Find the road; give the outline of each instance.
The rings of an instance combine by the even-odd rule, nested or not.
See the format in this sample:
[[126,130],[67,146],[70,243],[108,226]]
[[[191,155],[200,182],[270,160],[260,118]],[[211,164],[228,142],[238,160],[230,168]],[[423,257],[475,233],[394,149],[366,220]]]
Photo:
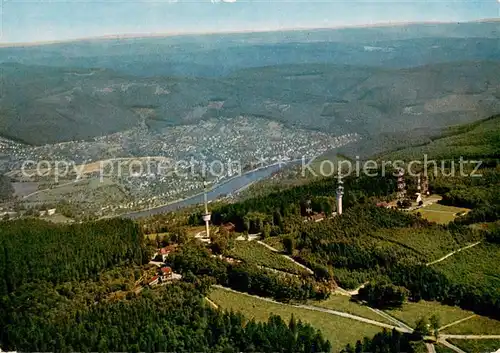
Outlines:
[[449,327],[460,323],[475,317],[478,316],[474,314],[474,315],[469,316],[465,318],[458,320],[449,324],[443,326],[439,328],[439,331],[443,330]]
[[493,339],[500,339],[500,335],[466,335],[446,334],[440,334],[440,338],[445,339]]
[[230,288],[225,287],[218,285],[214,285],[214,287],[255,298],[276,304],[290,306],[303,309],[322,312],[333,315],[350,319],[384,328],[392,330],[395,329],[401,332],[410,333],[414,330],[408,330],[402,327],[396,326],[391,325],[373,320],[347,313],[324,308],[309,305],[287,304],[276,301],[272,299],[249,294],[247,293],[236,291]]
[[441,338],[437,341],[441,344],[458,353],[468,353],[466,352],[465,352],[459,348],[448,342],[444,339]]
[[428,353],[436,353],[435,347],[434,344],[430,343],[425,343]]
[[369,309],[381,316],[392,322],[396,325],[410,332],[414,331],[413,330],[413,328],[398,320],[390,315],[386,313],[381,310],[367,306],[365,306]]

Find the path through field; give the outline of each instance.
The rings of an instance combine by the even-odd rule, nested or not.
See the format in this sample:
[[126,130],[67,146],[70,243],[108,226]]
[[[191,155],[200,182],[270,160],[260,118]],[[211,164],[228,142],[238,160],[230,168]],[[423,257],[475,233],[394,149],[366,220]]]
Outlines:
[[476,246],[482,242],[480,241],[477,242],[456,250],[446,255],[441,258],[434,261],[430,262],[426,264],[428,266],[441,262],[457,253],[462,251],[473,247]]
[[478,315],[474,315],[476,314],[470,316],[456,321],[443,326],[439,328],[439,331],[443,330],[450,327],[451,326],[461,323],[465,321],[473,318],[477,316]]
[[213,287],[252,297],[265,301],[280,305],[284,305],[299,308],[316,311],[351,319],[388,329],[395,329],[401,332],[410,333],[414,330],[411,329],[409,330],[405,328],[391,325],[374,320],[351,314],[344,312],[323,308],[310,305],[292,304],[287,304],[268,298],[237,291],[230,288],[225,287],[218,285],[214,285]]

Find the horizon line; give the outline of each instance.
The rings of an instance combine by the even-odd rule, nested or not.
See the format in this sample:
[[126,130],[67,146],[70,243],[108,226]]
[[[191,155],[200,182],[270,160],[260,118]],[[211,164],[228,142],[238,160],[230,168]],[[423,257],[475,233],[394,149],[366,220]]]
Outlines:
[[459,24],[485,22],[500,22],[500,18],[482,18],[482,19],[459,21],[420,21],[396,22],[390,21],[373,23],[350,25],[342,25],[326,27],[311,27],[307,26],[301,27],[294,27],[270,29],[247,29],[230,31],[186,32],[169,32],[147,33],[135,33],[113,34],[85,37],[79,37],[66,39],[28,42],[8,42],[0,43],[0,48],[19,47],[27,47],[48,45],[90,41],[104,41],[108,40],[158,38],[203,35],[226,34],[260,33],[283,32],[288,32],[308,30],[332,30],[352,28],[368,28],[391,27],[399,27],[412,25],[441,24]]

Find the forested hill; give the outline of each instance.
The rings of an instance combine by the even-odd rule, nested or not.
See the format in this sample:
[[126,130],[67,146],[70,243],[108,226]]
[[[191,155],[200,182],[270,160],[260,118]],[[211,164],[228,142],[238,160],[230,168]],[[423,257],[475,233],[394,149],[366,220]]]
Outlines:
[[441,134],[426,142],[415,146],[411,146],[380,155],[380,159],[391,160],[404,159],[402,160],[422,159],[425,153],[430,158],[442,160],[458,159],[460,156],[466,159],[482,158],[483,159],[496,159],[500,158],[500,115],[493,115],[491,117],[467,124],[459,125],[455,125],[444,130]]
[[34,220],[0,222],[0,347],[3,351],[80,352],[216,352],[331,352],[332,347],[319,331],[295,318],[285,323],[280,317],[272,316],[264,323],[246,319],[239,314],[215,310],[207,305],[204,299],[211,282],[203,278],[192,278],[185,283],[174,283],[151,290],[140,286],[142,279],[150,279],[155,272],[146,265],[151,254],[146,251],[143,234],[135,223],[129,220],[114,219],[103,221],[66,226]]
[[130,221],[114,219],[92,223],[85,223],[73,225],[57,225],[43,221],[27,219],[0,223],[0,293],[4,295],[12,292],[34,280],[41,281],[46,281],[56,284],[68,281],[96,278],[101,271],[117,265],[128,263],[140,265],[147,260],[147,256],[142,235],[137,225]]
[[[212,78],[196,78],[163,76],[138,77],[107,69],[77,69],[22,65],[17,63],[1,63],[3,92],[0,98],[0,136],[32,144],[54,143],[62,141],[87,139],[129,129],[139,125],[143,119],[136,113],[138,107],[151,109],[155,113],[144,121],[153,133],[173,125],[194,124],[203,119],[222,117],[254,116],[279,121],[292,127],[320,130],[337,134],[356,133],[370,136],[421,129],[431,129],[478,120],[495,113],[500,109],[500,99],[496,88],[500,86],[500,63],[484,60],[442,63],[402,69],[341,65],[334,63],[281,64],[238,71],[226,77]],[[221,103],[220,108],[214,108],[214,101]]]

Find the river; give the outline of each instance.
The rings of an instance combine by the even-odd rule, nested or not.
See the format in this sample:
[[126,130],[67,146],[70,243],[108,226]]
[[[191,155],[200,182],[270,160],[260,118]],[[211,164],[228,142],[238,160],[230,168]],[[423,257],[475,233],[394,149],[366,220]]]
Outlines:
[[[296,160],[280,165],[276,164],[254,170],[229,179],[220,183],[207,192],[207,200],[212,201],[227,195],[236,193],[251,184],[269,177],[274,173],[278,171],[285,166],[289,164],[294,164],[300,162],[300,160]],[[125,218],[136,219],[174,211],[183,208],[203,203],[203,193],[201,193],[182,200],[158,207],[140,211],[133,212],[121,215],[119,216]]]

